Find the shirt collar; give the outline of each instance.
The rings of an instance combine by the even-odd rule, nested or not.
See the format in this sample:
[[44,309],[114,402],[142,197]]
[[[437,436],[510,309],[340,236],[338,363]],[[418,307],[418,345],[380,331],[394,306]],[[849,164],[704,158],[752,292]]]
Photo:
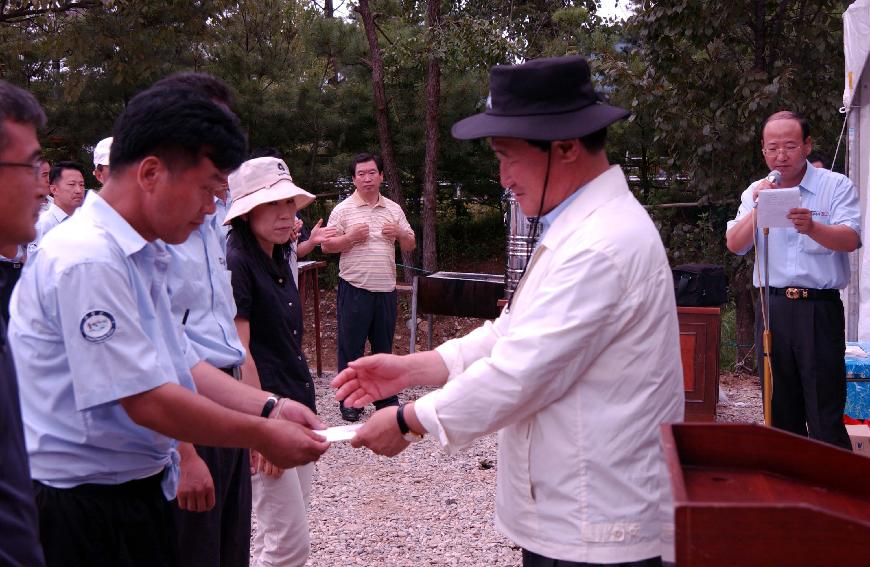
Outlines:
[[[368,206],[368,204],[356,190],[355,190],[350,198],[356,206]],[[381,207],[385,206],[383,199],[383,196],[379,193],[378,199],[374,206],[375,207],[381,206]]]
[[549,212],[540,217],[539,221],[542,226],[541,238],[543,235],[556,219],[579,195],[585,185],[578,188],[570,195]]
[[49,206],[48,210],[51,215],[60,223],[67,219],[70,216],[54,202],[52,201]]
[[799,185],[802,188],[812,193],[817,193],[818,187],[817,188],[818,180],[818,173],[813,165],[806,160],[806,171]]
[[93,194],[88,197],[82,206],[82,213],[86,214],[95,221],[95,223],[105,229],[118,244],[126,256],[130,256],[143,249],[148,243],[114,208],[95,192],[88,192]]

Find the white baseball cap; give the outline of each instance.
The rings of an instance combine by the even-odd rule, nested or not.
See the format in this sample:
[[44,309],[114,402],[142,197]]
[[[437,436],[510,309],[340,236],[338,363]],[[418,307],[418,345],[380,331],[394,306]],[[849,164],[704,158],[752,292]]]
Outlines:
[[249,160],[245,162],[234,172],[229,177],[229,186],[232,202],[223,224],[229,224],[235,218],[245,214],[262,204],[293,198],[298,211],[314,201],[315,196],[295,185],[284,161],[280,159],[271,157],[263,157]]
[[93,154],[95,167],[99,167],[101,165],[110,165],[110,151],[113,138],[109,136],[108,138],[102,139],[95,147]]

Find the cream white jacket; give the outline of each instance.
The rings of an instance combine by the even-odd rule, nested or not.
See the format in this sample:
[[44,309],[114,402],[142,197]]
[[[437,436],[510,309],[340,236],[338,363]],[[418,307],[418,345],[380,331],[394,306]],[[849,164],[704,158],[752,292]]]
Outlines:
[[553,222],[534,253],[509,311],[462,338],[449,341],[437,349],[450,371],[446,386],[416,401],[415,410],[423,425],[449,453],[462,448],[476,438],[500,429],[496,525],[503,534],[525,549],[556,559],[598,563],[633,561],[660,555],[672,557],[670,486],[659,441],[659,424],[683,420],[684,399],[677,319],[671,272],[660,237],[649,216],[629,191],[621,168],[614,166],[582,188],[582,193]]

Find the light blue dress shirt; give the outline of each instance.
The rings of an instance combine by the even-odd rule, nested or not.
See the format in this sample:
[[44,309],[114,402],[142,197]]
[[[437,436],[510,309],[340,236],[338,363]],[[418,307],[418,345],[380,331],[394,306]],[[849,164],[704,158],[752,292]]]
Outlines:
[[585,186],[585,185],[577,189],[552,210],[544,215],[540,217],[541,233],[537,241],[538,242],[542,241],[545,233],[561,213],[579,196]]
[[174,320],[181,324],[187,311],[188,313],[184,331],[200,358],[219,368],[239,367],[245,359],[245,351],[238,336],[235,325],[236,308],[231,285],[231,273],[228,269],[225,254],[226,243],[217,214],[213,214],[182,244],[168,246],[171,261],[167,279],[172,311]]
[[165,281],[170,258],[163,242],[147,242],[100,196],[92,193],[74,216],[47,234],[34,254],[29,258],[13,297],[9,338],[18,371],[25,436],[33,478],[56,488],[69,488],[83,483],[118,484],[164,472],[162,487],[167,500],[175,497],[178,475],[176,441],[132,422],[118,400],[173,382],[196,391],[189,369],[199,361],[171,312]]
[[213,214],[215,226],[217,226],[223,236],[221,243],[223,253],[226,254],[226,242],[231,226],[223,224],[233,200],[227,190],[225,201],[215,198],[216,212]]
[[[770,228],[768,237],[770,282],[771,287],[796,287],[820,289],[844,289],[850,280],[848,253],[831,251],[807,236],[792,228]],[[822,224],[848,226],[861,236],[858,193],[850,180],[843,175],[813,166],[807,162],[806,172],[800,183],[801,208],[811,209],[813,221]],[[753,280],[755,287],[762,287],[764,279],[764,257],[762,228],[757,228],[756,237],[759,249],[756,253]],[[753,209],[752,192],[755,182],[744,191],[736,217],[726,225],[729,230]],[[739,255],[744,255],[754,246],[751,242]]]

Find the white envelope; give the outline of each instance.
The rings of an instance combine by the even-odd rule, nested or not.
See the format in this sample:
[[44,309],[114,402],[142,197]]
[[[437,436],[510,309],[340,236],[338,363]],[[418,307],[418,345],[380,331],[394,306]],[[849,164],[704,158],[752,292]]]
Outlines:
[[325,437],[328,442],[350,441],[355,435],[357,430],[364,425],[360,422],[359,424],[343,425],[341,426],[331,427],[325,430],[314,430],[317,434]]

